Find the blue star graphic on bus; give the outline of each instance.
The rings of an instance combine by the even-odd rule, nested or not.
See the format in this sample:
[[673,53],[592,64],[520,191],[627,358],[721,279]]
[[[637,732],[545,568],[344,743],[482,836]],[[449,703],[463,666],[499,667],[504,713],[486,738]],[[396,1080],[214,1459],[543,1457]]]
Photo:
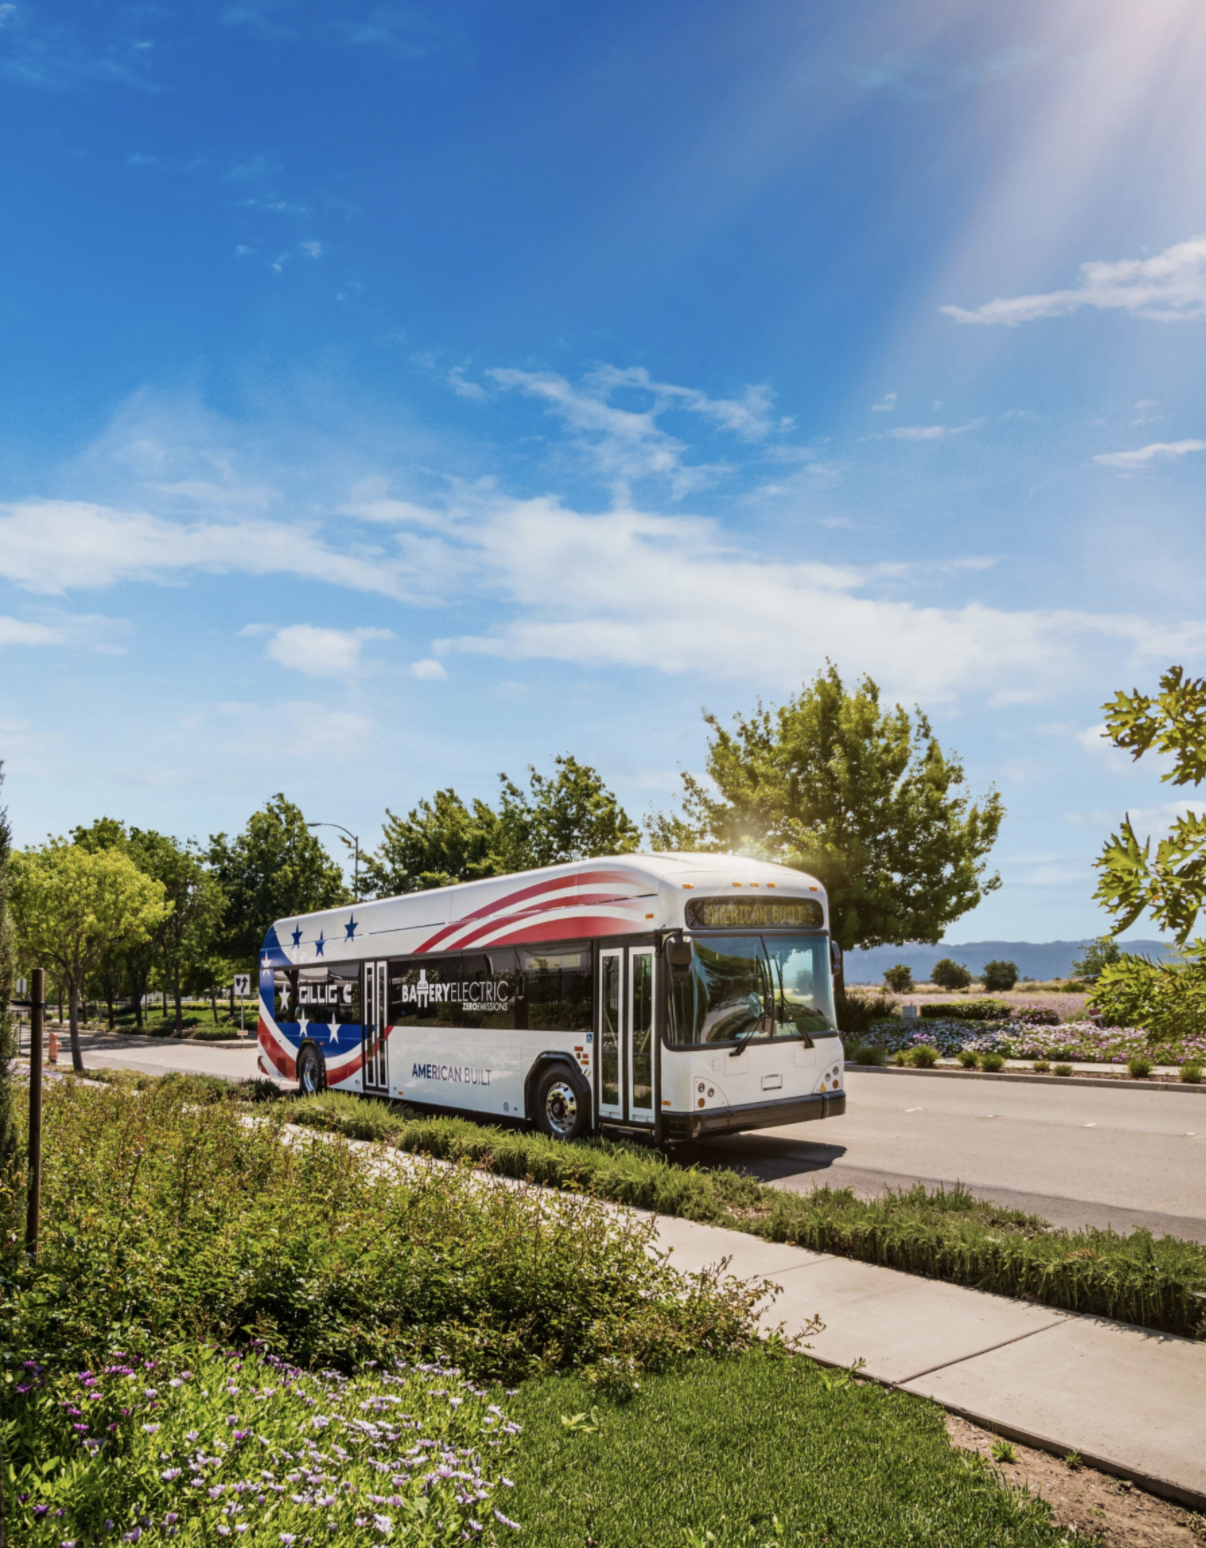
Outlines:
[[292,943],[294,948],[299,947],[302,937],[302,930],[298,925],[292,933]]
[[316,956],[320,956],[324,955],[324,950],[325,944],[324,933],[321,932],[315,943],[315,948]]
[[359,922],[355,921],[354,914],[350,916],[349,921],[345,927],[347,940],[354,939],[355,932],[358,927]]

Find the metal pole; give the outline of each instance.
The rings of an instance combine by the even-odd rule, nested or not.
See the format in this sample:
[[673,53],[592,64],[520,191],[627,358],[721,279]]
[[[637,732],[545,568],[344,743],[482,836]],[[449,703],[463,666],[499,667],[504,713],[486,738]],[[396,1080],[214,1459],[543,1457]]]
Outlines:
[[40,1217],[43,1051],[44,970],[39,966],[33,970],[30,1014],[29,1175],[25,1252],[32,1258],[37,1255]]

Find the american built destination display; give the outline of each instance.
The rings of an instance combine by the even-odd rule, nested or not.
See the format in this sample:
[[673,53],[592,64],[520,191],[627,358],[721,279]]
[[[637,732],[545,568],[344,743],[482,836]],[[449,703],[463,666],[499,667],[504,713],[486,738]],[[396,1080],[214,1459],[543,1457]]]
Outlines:
[[651,854],[598,859],[405,895],[273,923],[259,957],[260,1068],[309,1092],[330,1088],[401,1100],[418,1107],[534,1124],[553,1137],[572,1138],[595,1131],[640,1134],[659,1144],[843,1113],[843,1053],[833,1010],[833,973],[841,958],[829,937],[826,895],[815,878],[785,867],[715,854]]

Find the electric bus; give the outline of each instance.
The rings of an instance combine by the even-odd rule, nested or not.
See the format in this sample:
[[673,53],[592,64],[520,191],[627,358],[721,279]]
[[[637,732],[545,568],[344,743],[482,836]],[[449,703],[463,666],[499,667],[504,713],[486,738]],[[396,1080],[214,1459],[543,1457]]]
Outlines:
[[258,1034],[261,1072],[310,1093],[329,1088],[402,1101],[416,1108],[532,1124],[554,1138],[609,1132],[661,1144],[839,1115],[845,1110],[844,1055],[834,1013],[833,983],[842,958],[830,936],[826,893],[815,878],[781,865],[716,854],[655,853],[588,860],[402,895],[274,922],[260,954]]

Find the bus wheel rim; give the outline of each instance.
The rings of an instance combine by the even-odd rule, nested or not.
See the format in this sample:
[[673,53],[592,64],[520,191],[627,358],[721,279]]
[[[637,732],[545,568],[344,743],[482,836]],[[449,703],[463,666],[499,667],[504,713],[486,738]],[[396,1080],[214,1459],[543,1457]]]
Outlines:
[[578,1114],[578,1099],[573,1087],[567,1082],[559,1080],[550,1085],[545,1094],[545,1111],[551,1128],[562,1134],[570,1133],[575,1127]]

